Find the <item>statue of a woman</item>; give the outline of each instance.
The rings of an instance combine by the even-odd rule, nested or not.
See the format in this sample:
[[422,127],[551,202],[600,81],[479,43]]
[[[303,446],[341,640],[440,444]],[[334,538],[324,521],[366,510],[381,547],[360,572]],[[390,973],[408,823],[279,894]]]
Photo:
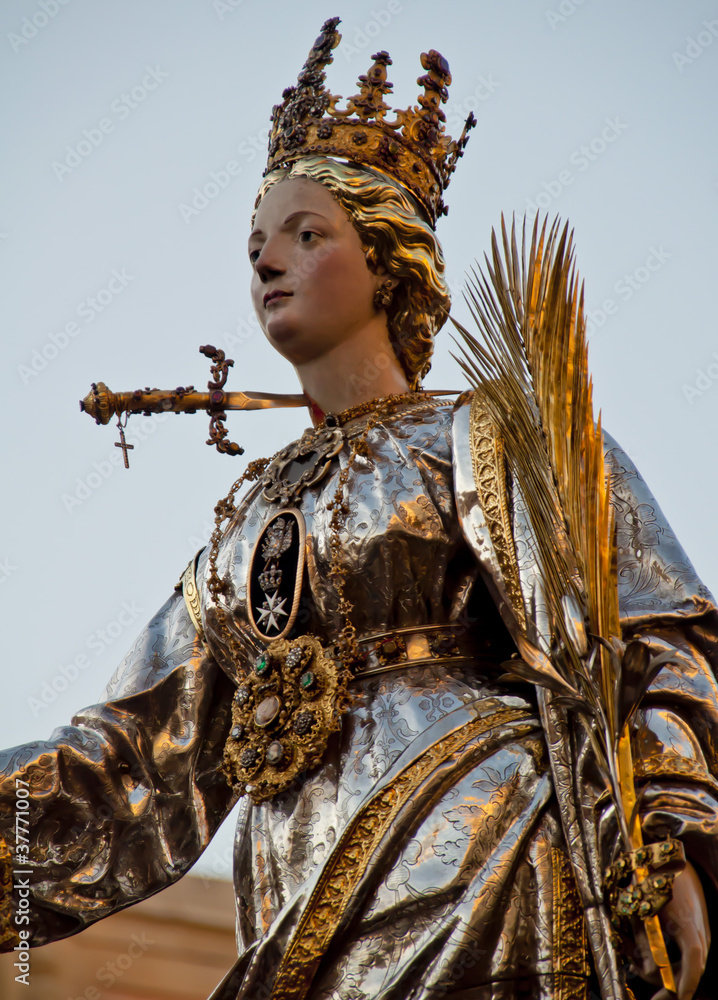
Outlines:
[[[3,905],[5,945],[54,941],[163,888],[189,870],[241,793],[235,860],[239,958],[213,996],[218,1000],[305,997],[313,1000],[586,998],[591,983],[606,998],[628,997],[625,962],[614,947],[599,886],[617,837],[612,808],[596,773],[584,762],[579,795],[596,835],[582,850],[565,838],[559,799],[577,794],[556,780],[534,689],[502,680],[502,663],[515,650],[510,629],[512,591],[488,542],[472,397],[450,401],[419,390],[449,304],[433,223],[448,176],[427,166],[426,148],[447,160],[436,109],[449,69],[435,52],[425,57],[424,96],[404,130],[414,162],[399,141],[378,146],[388,58],[381,52],[355,101],[353,124],[327,112],[321,69],[338,39],[335,21],[326,24],[295,89],[275,111],[269,171],[260,188],[249,241],[253,302],[268,342],[294,366],[312,406],[314,426],[270,461],[254,463],[218,509],[216,533],[117,670],[102,703],[85,710],[47,742],[23,745],[2,755],[2,826],[8,850],[27,872],[28,894]],[[679,837],[690,859],[660,915],[678,946],[679,997],[693,997],[708,957],[709,935],[703,888],[716,873],[718,692],[707,658],[714,647],[716,611],[631,462],[610,445],[618,521],[623,624],[626,634],[679,650],[654,683],[636,719],[634,745],[644,833],[648,841]],[[655,982],[649,959],[636,952],[632,963]]]

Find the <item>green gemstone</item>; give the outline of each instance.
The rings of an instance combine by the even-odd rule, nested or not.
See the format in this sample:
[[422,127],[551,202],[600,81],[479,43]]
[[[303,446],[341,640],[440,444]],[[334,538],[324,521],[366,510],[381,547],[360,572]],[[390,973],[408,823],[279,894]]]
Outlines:
[[303,689],[308,690],[312,688],[316,682],[316,678],[315,674],[311,671],[306,671],[301,677],[300,682]]
[[256,674],[260,676],[267,672],[269,665],[269,661],[268,657],[265,653],[257,662],[255,666],[255,670]]

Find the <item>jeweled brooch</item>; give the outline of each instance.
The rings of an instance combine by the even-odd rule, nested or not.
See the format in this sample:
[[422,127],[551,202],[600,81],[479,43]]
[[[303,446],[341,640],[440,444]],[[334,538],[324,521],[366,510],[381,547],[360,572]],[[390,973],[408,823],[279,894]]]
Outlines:
[[239,795],[248,794],[256,804],[287,790],[301,772],[319,765],[331,734],[340,728],[341,716],[347,708],[349,671],[324,648],[316,637],[309,635],[292,640],[274,640],[258,658],[235,692],[232,709],[232,727],[224,749],[224,769],[233,788]]

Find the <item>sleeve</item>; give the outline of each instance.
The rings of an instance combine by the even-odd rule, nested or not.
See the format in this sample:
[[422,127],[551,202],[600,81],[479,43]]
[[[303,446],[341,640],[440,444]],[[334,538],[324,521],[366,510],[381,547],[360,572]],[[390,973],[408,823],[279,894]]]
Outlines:
[[233,804],[233,796],[221,769],[224,742],[229,728],[233,685],[200,641],[181,593],[175,593],[147,626],[109,684],[102,701],[76,714],[70,726],[57,729],[48,741],[29,743],[0,754],[0,839],[5,842],[0,858],[4,879],[2,948],[11,950],[21,928],[24,944],[39,945],[73,934],[89,924],[150,895],[181,877],[196,861]]
[[[671,836],[681,839],[690,857],[718,888],[718,686],[715,673],[718,662],[718,614],[712,595],[702,584],[637,469],[611,438],[607,438],[607,459],[611,471],[617,517],[619,560],[619,591],[624,639],[639,638],[648,643],[655,655],[673,647],[677,652],[651,685],[635,717],[632,738],[635,774],[645,838],[651,842]],[[615,829],[608,810],[603,820],[605,852],[609,852]]]

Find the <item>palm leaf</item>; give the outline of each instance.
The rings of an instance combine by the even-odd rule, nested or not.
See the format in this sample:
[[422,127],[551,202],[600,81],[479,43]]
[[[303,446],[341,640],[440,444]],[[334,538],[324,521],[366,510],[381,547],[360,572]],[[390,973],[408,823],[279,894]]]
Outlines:
[[[515,225],[509,234],[502,219],[501,246],[494,232],[490,259],[486,259],[485,276],[475,271],[469,282],[467,302],[481,335],[480,339],[456,323],[463,342],[459,362],[469,379],[485,393],[495,423],[503,440],[511,473],[528,511],[533,530],[552,626],[556,635],[568,651],[570,673],[580,669],[575,614],[567,613],[566,600],[585,613],[591,633],[604,636],[618,635],[615,532],[608,479],[604,466],[600,421],[594,425],[583,311],[583,296],[574,267],[572,237],[565,228],[534,225],[528,254],[524,229],[521,253],[518,249]],[[603,695],[608,703],[613,688],[604,669]]]
[[[595,422],[583,308],[583,292],[573,260],[573,234],[558,224],[534,224],[528,248],[524,224],[519,253],[515,224],[509,233],[502,216],[501,243],[492,232],[491,256],[485,258],[485,272],[473,271],[465,296],[480,337],[454,322],[461,338],[458,362],[472,383],[483,393],[503,446],[514,489],[527,509],[534,559],[540,573],[549,624],[549,635],[536,617],[527,616],[526,635],[516,638],[521,658],[507,661],[508,677],[532,681],[551,690],[554,705],[575,712],[583,721],[615,806],[626,851],[641,845],[627,723],[657,671],[671,656],[670,651],[652,659],[642,643],[621,643],[618,599],[616,530],[610,479],[605,466],[600,415]],[[651,946],[666,987],[675,989],[657,917],[645,921]],[[593,643],[589,650],[585,624]]]

